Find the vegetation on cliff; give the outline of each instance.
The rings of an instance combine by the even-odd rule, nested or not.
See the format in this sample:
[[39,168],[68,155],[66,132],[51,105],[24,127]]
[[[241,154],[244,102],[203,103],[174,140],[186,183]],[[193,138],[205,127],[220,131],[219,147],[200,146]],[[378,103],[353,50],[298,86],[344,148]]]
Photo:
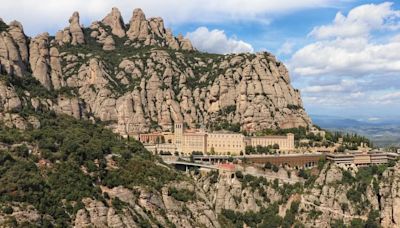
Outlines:
[[[32,205],[44,215],[48,215],[55,220],[54,224],[61,226],[70,226],[70,221],[79,209],[83,208],[82,199],[86,197],[92,198],[102,201],[106,200],[99,189],[99,185],[104,185],[109,187],[124,186],[131,188],[141,186],[156,190],[170,181],[181,178],[176,172],[162,165],[156,165],[161,161],[146,151],[140,143],[134,140],[123,139],[106,128],[101,124],[93,124],[87,121],[78,120],[67,116],[57,116],[53,113],[37,115],[41,126],[37,129],[31,128],[24,131],[0,125],[0,141],[1,145],[0,156],[0,204],[12,202],[28,203]],[[115,168],[110,168],[108,163],[113,160]],[[49,223],[51,221],[43,221],[42,225]],[[111,160],[106,160],[107,156],[111,156]]]

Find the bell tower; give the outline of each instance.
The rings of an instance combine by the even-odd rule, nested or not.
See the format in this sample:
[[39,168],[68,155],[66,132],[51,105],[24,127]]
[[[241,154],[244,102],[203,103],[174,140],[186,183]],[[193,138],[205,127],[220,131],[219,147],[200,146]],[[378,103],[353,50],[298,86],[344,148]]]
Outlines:
[[174,126],[175,142],[178,152],[182,152],[183,136],[184,130],[184,126],[183,122],[175,122]]

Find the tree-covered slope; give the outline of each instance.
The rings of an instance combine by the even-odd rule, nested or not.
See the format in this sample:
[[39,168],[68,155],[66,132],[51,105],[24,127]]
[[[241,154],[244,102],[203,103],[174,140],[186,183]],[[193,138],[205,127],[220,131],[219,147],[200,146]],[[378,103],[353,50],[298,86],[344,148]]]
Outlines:
[[12,215],[14,207],[22,208],[26,205],[32,205],[41,217],[36,223],[41,226],[47,224],[69,226],[75,217],[76,212],[85,207],[81,200],[89,198],[107,203],[110,199],[99,186],[109,187],[124,186],[132,189],[142,187],[151,191],[157,191],[168,182],[184,178],[165,165],[161,163],[159,159],[149,154],[138,141],[123,139],[101,125],[79,120],[66,116],[57,116],[53,113],[49,114],[32,115],[28,118],[37,119],[36,126],[30,125],[23,131],[1,125],[0,130],[0,140],[1,144],[0,157],[0,203],[4,211]]

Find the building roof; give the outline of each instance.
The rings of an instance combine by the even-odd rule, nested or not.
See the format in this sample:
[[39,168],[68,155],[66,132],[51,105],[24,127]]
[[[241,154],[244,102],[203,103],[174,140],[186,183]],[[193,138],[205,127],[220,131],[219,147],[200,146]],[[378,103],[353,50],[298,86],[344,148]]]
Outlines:
[[209,132],[209,134],[238,134],[243,135],[242,133],[234,132],[226,130],[219,130],[217,131]]
[[287,138],[286,134],[285,136],[277,135],[269,135],[267,136],[249,136],[248,138],[263,139],[269,138],[274,139],[285,139]]

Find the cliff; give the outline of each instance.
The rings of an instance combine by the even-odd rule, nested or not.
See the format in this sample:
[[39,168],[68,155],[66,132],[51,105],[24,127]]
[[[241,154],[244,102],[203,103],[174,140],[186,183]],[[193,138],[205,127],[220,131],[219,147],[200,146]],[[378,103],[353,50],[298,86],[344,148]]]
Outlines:
[[[79,13],[75,12],[69,20],[70,25],[52,36],[44,33],[32,38],[25,36],[21,23],[14,21],[7,25],[1,21],[0,32],[0,59],[1,73],[5,74],[8,81],[1,85],[0,104],[3,112],[28,107],[50,110],[71,115],[76,118],[101,120],[108,123],[114,132],[125,135],[148,131],[152,129],[163,130],[171,129],[174,121],[184,121],[190,127],[209,126],[225,121],[231,124],[239,124],[242,130],[255,131],[267,128],[285,128],[308,126],[311,122],[303,107],[299,91],[290,86],[290,78],[286,67],[271,54],[266,52],[254,54],[249,53],[222,55],[203,53],[194,49],[190,41],[182,36],[174,37],[171,30],[165,28],[162,18],[146,18],[141,9],[134,9],[129,24],[125,24],[118,9],[114,8],[103,20],[94,22],[88,27],[84,27],[80,24]],[[14,87],[22,84],[27,86],[16,92]],[[36,79],[40,84],[33,82],[32,78]]]

